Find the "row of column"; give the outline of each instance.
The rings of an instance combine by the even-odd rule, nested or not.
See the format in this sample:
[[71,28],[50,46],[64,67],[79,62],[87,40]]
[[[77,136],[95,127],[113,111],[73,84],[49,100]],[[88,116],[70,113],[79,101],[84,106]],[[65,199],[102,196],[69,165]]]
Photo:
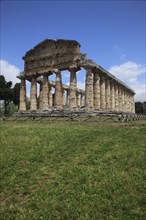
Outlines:
[[[46,110],[52,107],[53,105],[57,109],[61,109],[64,107],[62,106],[67,106],[71,108],[78,107],[83,107],[85,104],[85,95],[77,90],[76,84],[75,87],[71,86],[72,89],[64,89],[62,86],[62,82],[61,75],[60,71],[56,70],[53,71],[57,74],[56,75],[55,92],[53,97],[52,91],[52,87],[49,84],[48,78],[48,74],[44,74],[43,77],[43,82],[39,81],[40,86],[39,99],[39,109],[42,110]],[[30,110],[37,110],[37,77],[32,75],[31,80],[30,100]],[[26,109],[26,80],[23,76],[21,79],[20,98],[19,111],[25,111]],[[66,95],[65,93],[66,90]]]
[[[66,101],[66,105],[73,109],[84,106],[88,110],[92,111],[93,110],[106,110],[104,109],[118,111],[135,113],[134,100],[134,94],[129,90],[125,87],[118,83],[117,81],[110,78],[106,75],[102,73],[92,72],[92,68],[86,68],[86,82],[85,95],[77,92],[77,84],[76,75],[77,67],[72,67],[68,70],[70,70],[70,86],[67,90]],[[53,106],[52,99],[52,95],[51,88],[48,84],[48,78],[49,74],[44,74],[42,83],[40,83],[39,107],[42,110],[46,110]],[[61,73],[58,69],[52,70],[56,75],[55,94],[54,101],[54,105],[57,109],[61,109],[65,101],[63,93]],[[31,79],[30,105],[30,110],[37,110],[37,80],[36,76],[32,76]],[[26,80],[23,76],[21,79],[20,100],[20,104],[19,111],[26,111]]]
[[117,82],[102,73],[100,74],[99,75],[96,71],[93,75],[91,67],[90,69],[89,67],[86,72],[86,84],[85,95],[86,99],[85,104],[88,110],[94,109],[104,109],[118,111],[135,113],[134,94],[124,87]]

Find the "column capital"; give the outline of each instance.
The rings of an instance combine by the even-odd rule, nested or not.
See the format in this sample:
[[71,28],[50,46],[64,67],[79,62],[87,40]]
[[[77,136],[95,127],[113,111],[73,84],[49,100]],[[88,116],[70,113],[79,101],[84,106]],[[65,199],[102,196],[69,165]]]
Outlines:
[[52,72],[56,74],[60,74],[62,72],[58,69],[53,69]]
[[76,71],[76,72],[80,70],[80,66],[79,68],[78,66],[74,64],[70,66],[69,65],[69,69],[68,67],[69,71]]
[[91,70],[89,71],[93,71],[94,67],[91,65],[86,65],[85,67],[84,65],[84,68],[86,71]]
[[27,79],[27,78],[24,74],[20,74],[20,75],[16,77],[21,80],[22,79]]
[[52,75],[52,72],[46,72],[41,75],[43,76],[48,76]]
[[94,84],[96,80],[100,79],[100,75],[98,73],[94,72],[93,75],[94,73],[93,77],[94,75]]

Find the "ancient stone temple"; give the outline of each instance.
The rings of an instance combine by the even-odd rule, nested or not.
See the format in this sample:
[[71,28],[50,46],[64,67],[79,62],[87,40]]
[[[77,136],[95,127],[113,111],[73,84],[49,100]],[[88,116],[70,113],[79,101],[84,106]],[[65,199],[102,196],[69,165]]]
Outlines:
[[[134,91],[110,73],[93,61],[87,58],[86,54],[82,54],[80,51],[80,44],[74,40],[66,40],[60,39],[56,40],[50,39],[46,39],[27,52],[23,58],[25,62],[24,67],[24,71],[17,77],[21,80],[20,99],[19,112],[22,114],[28,112],[44,113],[52,111],[72,111],[96,112],[101,111],[112,112],[135,113],[134,100]],[[77,71],[81,70],[82,67],[86,70],[85,91],[81,89],[77,88]],[[30,110],[26,110],[26,80],[31,81],[30,100]],[[62,78],[61,71],[63,71],[67,69],[70,73],[70,85],[64,85],[62,82]],[[53,74],[55,74],[56,81],[49,80],[49,77]],[[37,97],[37,87],[39,85],[39,94]],[[52,87],[55,92],[52,95]]]

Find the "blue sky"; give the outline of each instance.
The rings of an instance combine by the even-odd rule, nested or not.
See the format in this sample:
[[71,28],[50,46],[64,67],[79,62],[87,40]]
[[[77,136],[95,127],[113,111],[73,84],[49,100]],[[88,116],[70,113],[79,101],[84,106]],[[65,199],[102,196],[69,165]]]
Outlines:
[[[146,44],[145,46],[146,6],[146,2],[143,0],[120,0],[114,1],[110,0],[106,1],[91,0],[69,1],[70,0],[38,1],[15,1],[1,0],[1,74],[5,75],[6,79],[16,82],[16,77],[19,73],[19,71],[23,71],[23,64],[22,56],[31,48],[46,38],[60,39],[73,39],[78,41],[81,45],[81,53],[87,53],[89,59],[93,59],[98,64],[102,66],[113,74],[119,78],[136,91],[135,100],[145,101],[145,78],[146,66],[145,62],[146,58],[145,53]],[[84,88],[85,71],[81,71],[78,75],[78,86]],[[63,74],[63,82],[68,84],[69,80],[68,74]]]

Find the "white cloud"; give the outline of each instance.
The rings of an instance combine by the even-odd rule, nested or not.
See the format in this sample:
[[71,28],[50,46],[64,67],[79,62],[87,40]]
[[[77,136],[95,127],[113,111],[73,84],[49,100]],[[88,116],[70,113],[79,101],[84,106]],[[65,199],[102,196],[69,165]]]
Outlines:
[[6,61],[4,60],[0,60],[0,75],[3,75],[5,77],[6,81],[12,81],[14,87],[15,83],[19,82],[21,81],[17,78],[15,77],[18,76],[20,73],[20,69],[15,66],[10,64]]
[[[77,87],[78,89],[82,89],[85,90],[85,82],[77,81]],[[69,86],[70,84],[70,82],[68,82],[65,84]]]
[[61,72],[62,76],[62,77],[69,78],[70,78],[70,72],[66,70]]
[[127,62],[120,65],[116,65],[111,67],[109,70],[109,72],[110,72],[117,77],[122,80],[127,81],[125,80],[129,81],[129,79],[134,78],[141,74],[144,74],[146,71],[146,67],[144,65],[138,64],[134,62],[130,61]]
[[146,85],[143,83],[136,82],[136,83],[132,85],[132,87],[136,93],[135,97],[135,101],[143,101],[141,102],[146,101]]
[[131,88],[136,92],[135,99],[137,101],[145,101],[145,83],[138,80],[142,77],[143,79],[146,72],[146,66],[139,64],[136,63],[132,61],[129,61],[120,65],[111,66],[111,67],[109,70],[110,74],[111,73],[118,78],[124,82]]
[[83,82],[78,81],[77,84],[77,88],[85,90],[85,83]]
[[62,75],[66,78],[70,78],[70,73],[65,73]]

